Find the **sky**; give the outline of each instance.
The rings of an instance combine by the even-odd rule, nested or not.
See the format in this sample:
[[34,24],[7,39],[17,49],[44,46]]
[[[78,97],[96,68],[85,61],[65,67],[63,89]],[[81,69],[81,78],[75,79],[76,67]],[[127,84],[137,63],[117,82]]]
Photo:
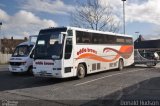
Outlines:
[[[66,26],[70,26],[71,22],[70,13],[73,12],[76,4],[76,0],[0,0],[0,22],[2,22],[2,24],[0,32],[0,36],[1,38],[6,37],[8,38],[13,36],[15,38],[22,38],[27,37],[30,35],[37,35],[40,29],[44,28],[53,27]],[[160,39],[160,8],[159,3],[160,5],[160,0],[126,0],[125,5],[126,28],[126,34],[132,35],[135,39],[140,34],[146,39]],[[110,4],[112,7],[115,14],[115,18],[120,21],[123,22],[123,4],[121,0],[98,0],[101,1],[100,5],[103,6],[107,6],[104,4]],[[123,24],[121,25],[119,33],[123,33]],[[81,0],[81,2],[85,2],[85,0]],[[140,33],[135,33],[135,32],[139,32]]]

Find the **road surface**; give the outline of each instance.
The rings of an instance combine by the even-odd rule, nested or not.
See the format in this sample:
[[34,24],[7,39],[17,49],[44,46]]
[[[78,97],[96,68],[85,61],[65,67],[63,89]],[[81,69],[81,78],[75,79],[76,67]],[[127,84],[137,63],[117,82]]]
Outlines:
[[28,106],[33,105],[41,106],[46,105],[50,106],[54,105],[59,106],[64,105],[68,106],[81,105],[85,106],[92,105],[99,106],[99,105],[103,106],[103,105],[107,106],[112,105],[126,105],[121,102],[125,102],[125,100],[130,100],[131,102],[134,100],[158,100],[154,103],[160,104],[159,99],[160,101],[160,67],[158,66],[152,68],[148,68],[144,66],[127,67],[122,71],[113,70],[89,75],[83,79],[79,80],[75,78],[62,79],[48,78],[39,78],[24,74],[12,75],[8,70],[6,65],[0,65],[0,98],[1,102],[0,105],[7,102],[11,103],[13,102],[19,106],[24,104]]

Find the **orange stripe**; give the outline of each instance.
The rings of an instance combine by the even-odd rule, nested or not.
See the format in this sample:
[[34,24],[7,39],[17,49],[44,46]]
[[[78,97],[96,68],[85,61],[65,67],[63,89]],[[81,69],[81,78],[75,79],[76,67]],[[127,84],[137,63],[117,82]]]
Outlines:
[[110,59],[106,59],[94,54],[88,53],[86,53],[81,55],[76,59],[81,59],[85,58],[95,60],[102,62],[110,62],[114,61],[120,57],[121,56],[117,54],[115,57],[116,58]]
[[117,53],[123,57],[123,58],[127,59],[132,55],[133,51],[133,46],[121,46],[120,50],[119,51],[115,49],[111,48],[103,48],[105,49],[103,51],[107,50],[111,50]]
[[126,59],[127,59],[132,55],[133,51],[133,46],[128,46],[124,45],[126,46],[121,46],[120,50],[119,51],[115,49],[111,48],[104,48],[103,52],[104,51],[107,50],[111,50],[117,53],[117,55],[112,59],[106,59],[99,56],[91,53],[86,53],[81,55],[76,59],[81,59],[85,58],[95,60],[102,62],[112,62],[116,60],[121,56]]

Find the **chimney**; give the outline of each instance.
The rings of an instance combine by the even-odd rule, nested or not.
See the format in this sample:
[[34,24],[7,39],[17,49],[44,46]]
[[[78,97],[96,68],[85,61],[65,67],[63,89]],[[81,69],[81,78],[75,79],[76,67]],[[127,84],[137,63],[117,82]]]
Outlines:
[[13,40],[13,35],[11,38],[12,42]]
[[138,35],[140,36],[134,41],[136,42],[140,42],[145,40],[142,35]]
[[27,37],[24,37],[24,40],[27,41]]

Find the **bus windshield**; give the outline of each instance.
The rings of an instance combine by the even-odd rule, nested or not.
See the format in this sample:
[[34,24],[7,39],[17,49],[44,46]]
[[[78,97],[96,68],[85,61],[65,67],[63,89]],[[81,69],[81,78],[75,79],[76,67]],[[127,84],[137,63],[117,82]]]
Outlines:
[[59,44],[58,39],[62,31],[63,32],[65,31],[63,30],[56,30],[52,29],[52,31],[47,30],[43,31],[41,31],[37,39],[35,50],[35,57],[33,58],[38,59],[60,59],[62,57],[63,43],[61,44]]
[[21,46],[17,46],[13,54],[11,55],[14,57],[27,57],[30,53],[33,47],[33,45],[27,46],[29,45],[19,45]]

